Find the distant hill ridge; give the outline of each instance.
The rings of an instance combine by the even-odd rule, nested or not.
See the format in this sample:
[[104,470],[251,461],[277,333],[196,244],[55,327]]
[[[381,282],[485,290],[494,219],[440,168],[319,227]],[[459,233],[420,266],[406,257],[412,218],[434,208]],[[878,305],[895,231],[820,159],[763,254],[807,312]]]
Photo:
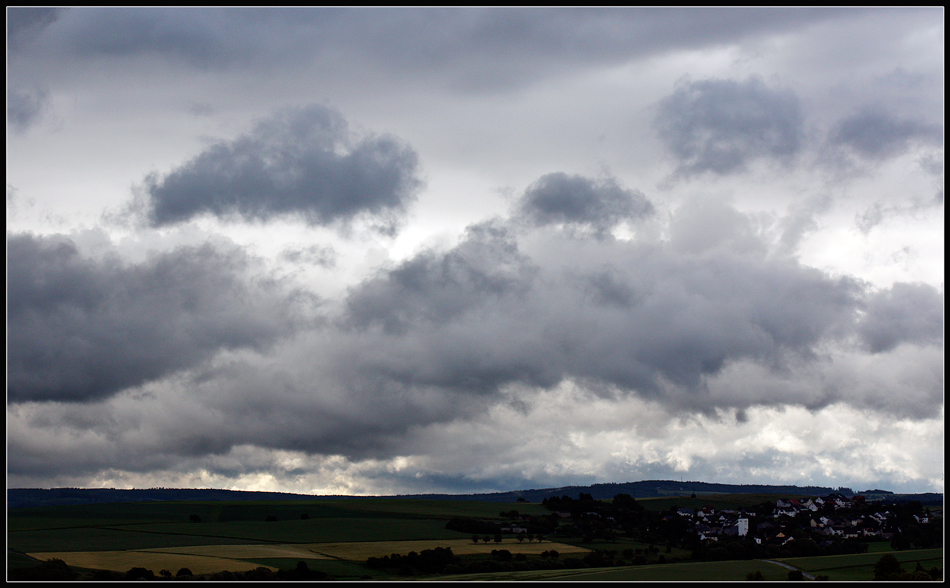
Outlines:
[[[629,494],[637,499],[684,495],[724,493],[735,494],[783,494],[791,496],[825,496],[835,492],[849,497],[855,493],[849,488],[782,485],[747,485],[725,484],[689,481],[651,480],[637,482],[596,484],[589,486],[574,486],[489,493],[465,494],[421,494],[384,496],[392,498],[443,500],[472,500],[492,502],[516,502],[520,499],[529,502],[538,502],[553,496],[577,497],[581,492],[589,494],[595,499],[609,499],[618,494]],[[278,500],[349,499],[372,498],[356,496],[295,494],[291,493],[246,491],[219,489],[188,489],[166,488],[135,489],[93,488],[54,488],[50,489],[12,488],[7,490],[7,508],[99,503],[167,501],[207,501]],[[888,491],[874,490],[867,493],[889,494],[888,498],[942,503],[943,495],[936,493],[905,495],[891,495]]]
[[835,492],[849,497],[854,494],[853,490],[843,487],[833,488],[829,487],[782,485],[745,485],[713,483],[693,481],[649,480],[623,483],[605,483],[586,486],[571,486],[552,488],[510,491],[495,493],[460,495],[433,494],[401,496],[408,498],[430,498],[513,502],[521,498],[528,502],[540,502],[546,497],[567,495],[573,497],[582,492],[589,494],[595,499],[610,499],[619,493],[628,494],[638,499],[683,495],[723,493],[734,494],[788,494],[794,496],[825,496]]

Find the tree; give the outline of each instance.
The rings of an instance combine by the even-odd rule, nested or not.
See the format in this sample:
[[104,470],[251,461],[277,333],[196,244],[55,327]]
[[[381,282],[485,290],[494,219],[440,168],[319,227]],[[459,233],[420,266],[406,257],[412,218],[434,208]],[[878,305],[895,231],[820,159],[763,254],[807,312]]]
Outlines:
[[641,511],[643,510],[643,506],[636,501],[635,498],[628,494],[621,493],[614,496],[612,502],[613,506],[617,508]]
[[884,580],[893,579],[890,577],[898,575],[903,571],[899,562],[893,554],[884,554],[874,566],[874,580]]
[[126,580],[137,580],[139,579],[152,580],[156,577],[153,571],[142,567],[134,567],[126,572]]
[[189,516],[189,520],[194,523],[198,523],[202,521],[201,517],[196,514],[192,514]]
[[764,576],[761,571],[757,570],[746,575],[746,580],[751,581],[763,581],[765,580]]

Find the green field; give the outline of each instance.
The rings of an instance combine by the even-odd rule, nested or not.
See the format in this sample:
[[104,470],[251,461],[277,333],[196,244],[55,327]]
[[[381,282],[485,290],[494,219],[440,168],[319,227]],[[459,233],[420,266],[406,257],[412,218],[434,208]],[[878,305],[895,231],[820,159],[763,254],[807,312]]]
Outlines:
[[609,581],[613,582],[626,581],[745,581],[748,574],[757,571],[761,571],[765,580],[770,581],[787,580],[788,570],[776,565],[757,560],[745,561],[686,563],[573,570],[549,570],[529,572],[517,572],[493,574],[473,574],[443,577],[450,581],[476,581],[485,580],[504,581]]
[[[779,560],[815,575],[823,575],[834,581],[858,581],[873,578],[874,574],[874,565],[881,557],[884,552],[804,558],[792,558]],[[904,551],[886,551],[896,557],[905,571],[913,571],[918,561],[927,570],[936,567],[943,569],[943,549],[921,549]]]
[[[680,581],[697,580],[744,581],[749,573],[760,571],[766,580],[787,580],[788,569],[760,560],[707,562],[690,562],[688,551],[676,548],[663,556],[674,563],[658,564],[659,555],[651,555],[646,565],[599,568],[578,568],[580,558],[590,550],[641,550],[649,546],[622,537],[610,542],[562,539],[557,542],[518,542],[514,536],[506,536],[501,544],[472,543],[470,534],[445,529],[446,522],[454,516],[501,520],[500,512],[515,510],[523,514],[548,514],[540,504],[379,498],[375,499],[329,499],[296,501],[195,502],[162,502],[78,505],[14,509],[8,512],[8,568],[13,569],[37,565],[28,553],[42,560],[60,558],[89,580],[94,569],[124,572],[134,567],[174,571],[181,567],[195,568],[195,573],[207,574],[224,569],[240,571],[263,565],[273,570],[292,570],[302,560],[312,570],[325,572],[340,580],[375,579],[381,580],[408,579],[563,581]],[[523,570],[448,576],[399,576],[394,569],[367,568],[366,558],[420,551],[449,546],[457,557],[469,562],[491,561],[490,550],[503,548],[519,556]],[[828,576],[832,580],[861,581],[873,579],[873,564],[890,549],[887,543],[875,543],[868,554],[780,560],[812,574]],[[640,501],[649,510],[665,510],[674,505],[685,507],[737,508],[776,499],[774,495],[731,495],[645,499]],[[942,567],[943,549],[893,552],[909,571],[919,562],[925,568]],[[541,551],[558,550],[567,569],[528,570],[529,564],[541,562]],[[200,522],[189,520],[195,514]]]

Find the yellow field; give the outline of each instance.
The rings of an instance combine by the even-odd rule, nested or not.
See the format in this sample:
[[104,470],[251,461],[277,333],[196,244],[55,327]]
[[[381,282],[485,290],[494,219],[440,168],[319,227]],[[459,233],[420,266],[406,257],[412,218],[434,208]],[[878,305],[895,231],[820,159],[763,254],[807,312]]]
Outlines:
[[28,554],[40,560],[56,558],[71,566],[125,572],[134,567],[143,567],[157,572],[165,568],[173,573],[184,566],[197,574],[211,573],[224,570],[245,571],[261,567],[260,564],[242,560],[253,558],[339,559],[364,562],[368,557],[380,557],[395,553],[402,554],[449,546],[456,555],[488,553],[496,549],[506,549],[514,554],[537,554],[553,549],[562,554],[587,552],[587,549],[554,542],[518,542],[510,539],[502,543],[475,543],[467,539],[439,540],[358,542],[267,545],[216,545],[162,548],[142,550],[78,552],[49,552]]
[[[187,568],[196,574],[212,573],[225,570],[237,572],[251,570],[262,566],[260,564],[228,558],[135,550],[129,551],[63,552],[34,553],[29,555],[41,560],[56,558],[62,560],[69,566],[107,570],[124,573],[135,567],[143,567],[157,573],[165,568],[175,574],[179,568]],[[271,566],[271,570],[277,570]]]

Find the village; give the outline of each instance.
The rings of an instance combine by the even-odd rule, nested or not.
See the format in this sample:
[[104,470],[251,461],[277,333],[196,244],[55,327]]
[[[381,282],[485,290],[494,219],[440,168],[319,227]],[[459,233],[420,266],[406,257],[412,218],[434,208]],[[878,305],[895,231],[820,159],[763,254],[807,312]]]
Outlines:
[[[688,508],[677,509],[676,515],[692,521],[699,541],[717,541],[723,537],[751,537],[757,544],[772,543],[783,545],[805,535],[819,540],[819,546],[826,547],[833,543],[834,538],[851,539],[867,538],[891,541],[900,530],[896,514],[883,505],[879,508],[874,508],[859,495],[848,498],[837,493],[824,497],[777,499],[770,513],[742,510],[714,510],[708,506],[694,511]],[[910,514],[916,524],[928,524],[931,517],[929,512]],[[750,527],[750,521],[764,519],[754,525],[754,529]]]
[[[522,534],[528,539],[579,536],[589,540],[611,542],[622,536],[661,546],[690,549],[696,557],[704,558],[711,553],[723,559],[722,550],[714,550],[734,542],[729,559],[741,559],[753,553],[775,556],[856,553],[866,552],[870,542],[887,541],[896,549],[942,547],[942,522],[940,510],[933,512],[918,501],[898,502],[871,500],[860,494],[851,496],[835,493],[824,496],[781,498],[735,509],[717,509],[707,505],[694,508],[672,506],[666,511],[650,511],[629,495],[619,494],[611,501],[594,500],[582,493],[577,500],[566,496],[545,499],[543,503],[552,513],[544,517],[519,516],[515,521],[499,526],[500,533]],[[501,515],[516,515],[518,511],[512,511]]]

